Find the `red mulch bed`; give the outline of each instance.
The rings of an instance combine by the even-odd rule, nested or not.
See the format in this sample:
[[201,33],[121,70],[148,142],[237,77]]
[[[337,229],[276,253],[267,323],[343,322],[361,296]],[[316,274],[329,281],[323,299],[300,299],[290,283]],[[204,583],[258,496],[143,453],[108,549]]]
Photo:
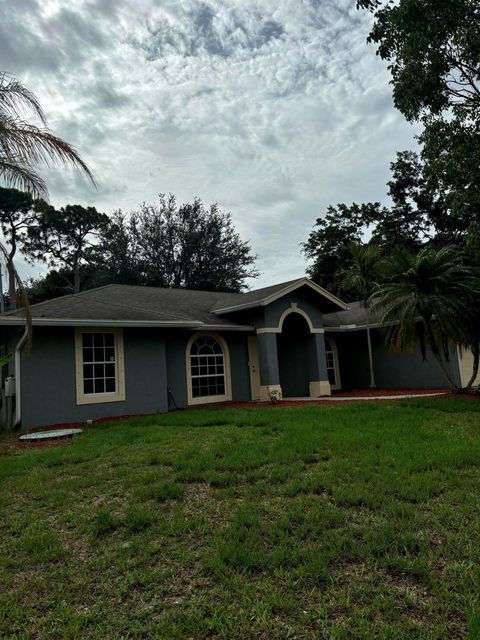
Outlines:
[[[70,444],[75,436],[69,437],[64,437],[42,441],[19,441],[19,435],[24,435],[21,433],[11,433],[0,440],[0,456],[7,448],[23,449],[55,447],[62,445]],[[52,430],[78,428],[84,430],[88,425],[84,422],[78,423],[60,423],[31,429],[24,433],[33,433]],[[138,414],[136,415],[127,415],[108,417],[92,420],[92,424],[115,422],[125,419],[144,416],[150,414]]]
[[[362,390],[333,392],[332,397],[366,398],[370,397],[412,395],[419,397],[433,393],[442,393],[442,396],[426,396],[433,399],[437,398],[442,399],[461,397],[480,400],[480,394],[470,394],[460,395],[449,393],[444,389],[424,389],[420,390],[410,389],[389,390],[381,389],[366,389]],[[203,405],[204,407],[223,409],[227,408],[240,409],[248,407],[277,408],[289,407],[333,405],[340,406],[347,404],[356,403],[355,399],[345,401],[340,403],[335,401],[313,399],[304,401],[284,400],[276,403],[264,402],[228,402]],[[22,442],[18,439],[18,434],[10,434],[0,439],[0,455],[9,449],[42,448],[59,446],[71,443],[73,438],[61,438],[48,441]],[[31,429],[30,433],[57,429],[72,428],[85,429],[88,425],[84,422],[78,423],[62,423]],[[145,417],[152,414],[137,414],[135,415],[125,415],[108,417],[92,420],[92,424],[108,423],[136,417]],[[383,402],[386,400],[376,399],[371,402]],[[386,401],[394,401],[390,399]]]
[[433,388],[431,389],[396,389],[392,390],[384,389],[368,389],[348,391],[334,391],[332,394],[333,397],[364,397],[379,396],[386,395],[384,396],[403,395],[419,395],[435,393],[445,393],[448,391],[443,388]]

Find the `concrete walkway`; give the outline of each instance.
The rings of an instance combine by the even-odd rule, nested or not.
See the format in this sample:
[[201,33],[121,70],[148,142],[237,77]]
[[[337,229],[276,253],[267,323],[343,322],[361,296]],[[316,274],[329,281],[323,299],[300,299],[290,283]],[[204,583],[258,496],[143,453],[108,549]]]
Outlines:
[[421,398],[448,395],[448,391],[443,392],[421,393],[402,394],[370,396],[327,396],[315,398],[309,397],[289,397],[283,398],[284,401],[307,402],[325,402],[360,401],[383,400],[395,400],[402,399]]

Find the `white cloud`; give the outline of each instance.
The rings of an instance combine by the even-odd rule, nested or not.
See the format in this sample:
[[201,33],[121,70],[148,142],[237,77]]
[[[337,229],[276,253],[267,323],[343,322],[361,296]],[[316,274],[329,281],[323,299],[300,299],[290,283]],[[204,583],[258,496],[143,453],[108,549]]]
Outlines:
[[199,196],[206,202],[215,201],[232,212],[236,226],[258,254],[262,285],[303,274],[305,266],[298,247],[329,203],[384,199],[389,164],[396,151],[414,146],[413,130],[393,108],[386,69],[365,41],[369,28],[369,15],[355,11],[355,0],[280,0],[273,6],[270,0],[204,0],[115,2],[111,0],[58,1],[42,5],[31,0],[22,0],[4,9],[0,30],[0,53],[9,62],[9,70],[17,74],[38,94],[57,133],[75,144],[95,171],[100,187],[95,193],[85,181],[61,169],[47,174],[53,203],[75,202],[96,205],[98,209],[133,208],[143,201],[152,201],[158,192],[174,192],[180,202]]

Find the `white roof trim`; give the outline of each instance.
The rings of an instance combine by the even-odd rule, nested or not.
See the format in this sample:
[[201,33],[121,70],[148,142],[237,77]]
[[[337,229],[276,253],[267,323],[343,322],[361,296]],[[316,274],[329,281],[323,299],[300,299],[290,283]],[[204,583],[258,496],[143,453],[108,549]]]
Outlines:
[[214,313],[220,314],[244,309],[253,308],[259,306],[265,306],[301,287],[306,285],[316,292],[337,305],[343,310],[347,310],[348,306],[335,296],[324,289],[307,278],[302,278],[293,282],[289,285],[262,299],[253,302],[235,305],[219,309],[215,309]]

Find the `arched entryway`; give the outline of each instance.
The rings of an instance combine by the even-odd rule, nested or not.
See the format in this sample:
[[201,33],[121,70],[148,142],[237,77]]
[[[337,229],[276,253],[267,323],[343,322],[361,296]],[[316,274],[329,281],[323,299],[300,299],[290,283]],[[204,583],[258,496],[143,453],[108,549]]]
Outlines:
[[309,368],[312,348],[311,344],[312,336],[309,325],[304,317],[298,313],[292,312],[284,319],[281,333],[277,334],[277,345],[280,382],[283,397],[305,397],[309,395],[310,367]]

